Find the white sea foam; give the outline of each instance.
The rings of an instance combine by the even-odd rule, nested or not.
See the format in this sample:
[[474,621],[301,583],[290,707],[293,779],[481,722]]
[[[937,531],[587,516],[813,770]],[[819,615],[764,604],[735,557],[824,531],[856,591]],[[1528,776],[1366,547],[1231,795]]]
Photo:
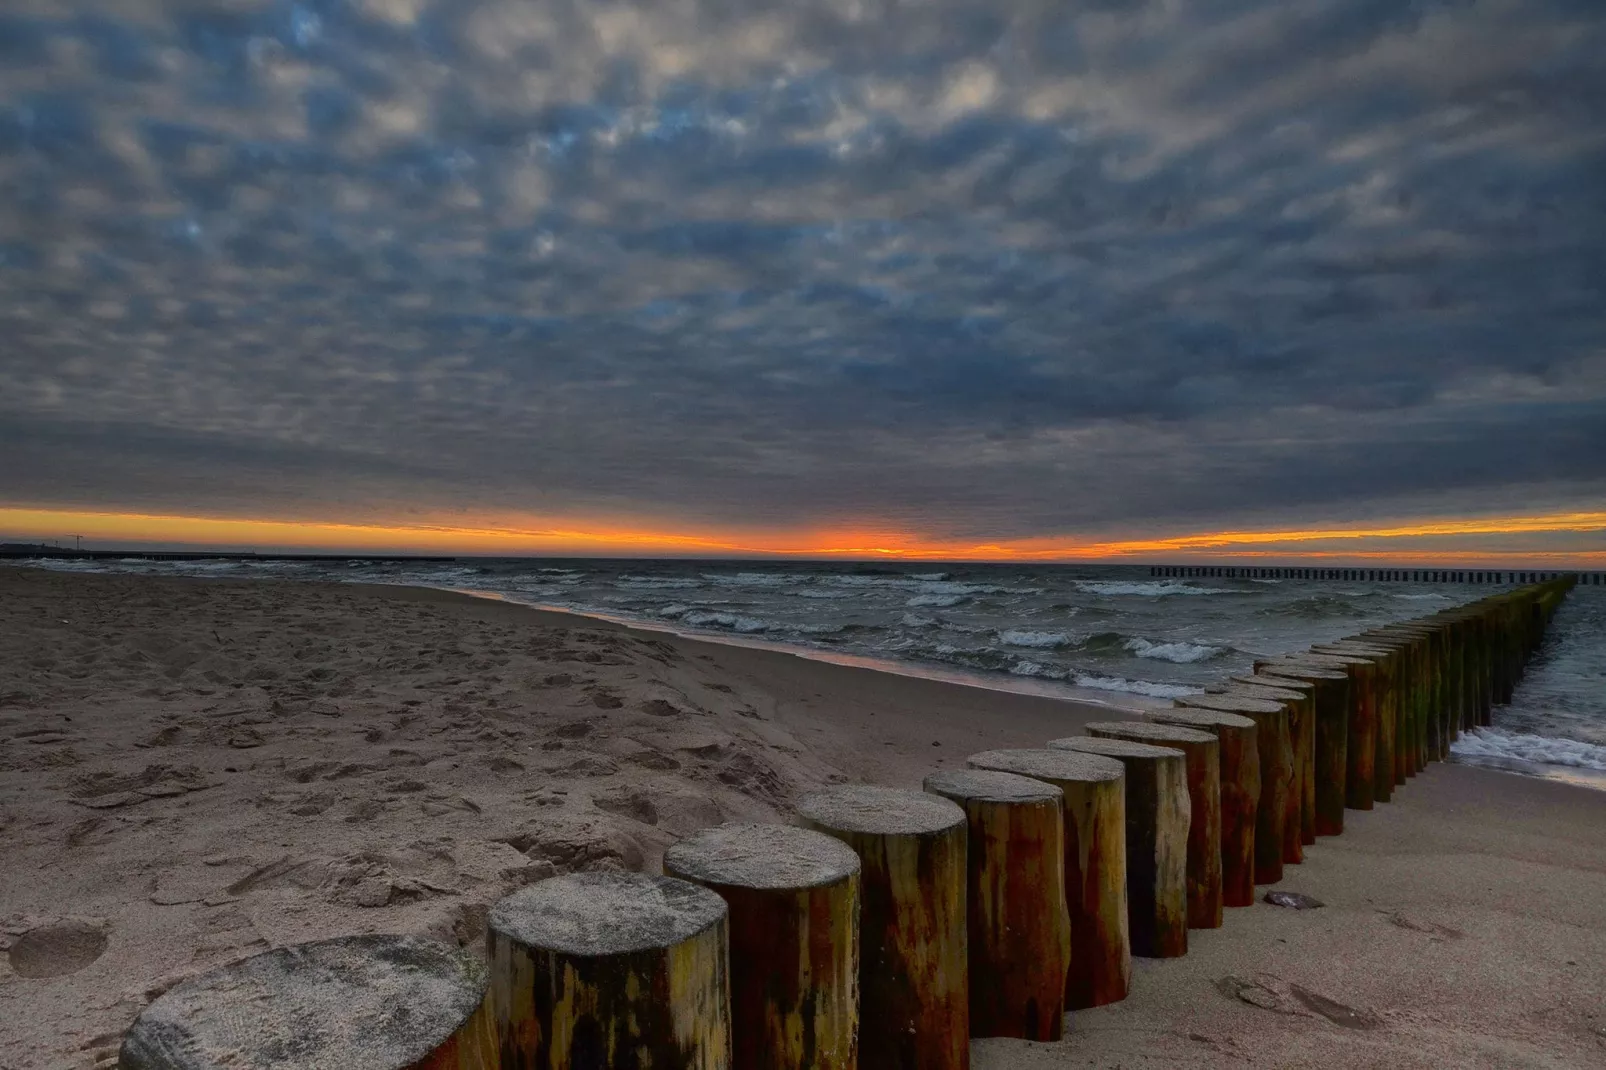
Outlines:
[[907,600],[906,605],[913,607],[927,607],[944,608],[959,605],[967,600],[967,596],[962,594],[920,594]]
[[1037,649],[1053,649],[1071,645],[1071,640],[1064,632],[1044,632],[1020,630],[1006,630],[997,632],[998,641],[1009,646]]
[[1029,660],[1022,660],[1011,666],[1009,671],[1014,675],[1038,678],[1065,679],[1068,674],[1065,670],[1054,669]]
[[1174,698],[1203,693],[1203,689],[1190,686],[1085,674],[1077,674],[1072,681],[1078,686],[1100,690],[1132,693],[1158,698]]
[[1148,582],[1084,581],[1076,583],[1076,588],[1084,593],[1109,596],[1120,595],[1132,595],[1154,597],[1177,595],[1203,595],[1240,593],[1231,589],[1197,587],[1174,580]]
[[1122,645],[1136,657],[1169,661],[1178,664],[1190,664],[1206,660],[1221,653],[1221,648],[1213,646],[1183,642],[1165,642],[1157,643],[1141,638],[1129,638]]
[[936,618],[923,616],[918,614],[905,612],[900,618],[900,622],[904,627],[919,628],[936,626],[939,622]]
[[680,617],[682,623],[695,627],[716,627],[729,629],[738,633],[751,634],[767,631],[770,627],[769,623],[761,620],[732,613],[702,610],[693,610]]
[[1566,739],[1508,732],[1493,727],[1482,727],[1462,735],[1450,748],[1456,757],[1472,760],[1483,759],[1514,759],[1528,762],[1606,772],[1606,746]]

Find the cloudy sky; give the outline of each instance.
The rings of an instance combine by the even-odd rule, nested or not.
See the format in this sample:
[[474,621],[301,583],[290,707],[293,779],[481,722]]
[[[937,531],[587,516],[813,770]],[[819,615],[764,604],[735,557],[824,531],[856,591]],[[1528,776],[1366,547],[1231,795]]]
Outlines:
[[[1599,0],[650,0],[6,0],[0,26],[0,509],[67,524],[82,513],[675,533],[732,533],[802,545],[822,533],[873,533],[957,546],[1601,511],[1606,500],[1606,11]],[[1605,520],[1583,534],[1522,536],[1537,545],[1606,549]]]

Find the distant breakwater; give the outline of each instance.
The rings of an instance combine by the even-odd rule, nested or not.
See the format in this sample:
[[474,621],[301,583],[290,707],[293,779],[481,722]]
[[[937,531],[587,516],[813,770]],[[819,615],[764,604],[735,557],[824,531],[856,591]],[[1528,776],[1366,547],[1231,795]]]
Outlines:
[[1250,579],[1296,579],[1347,582],[1387,582],[1515,585],[1538,583],[1570,578],[1579,585],[1606,586],[1606,572],[1566,570],[1473,570],[1432,568],[1344,568],[1292,566],[1154,565],[1149,567],[1150,577]]

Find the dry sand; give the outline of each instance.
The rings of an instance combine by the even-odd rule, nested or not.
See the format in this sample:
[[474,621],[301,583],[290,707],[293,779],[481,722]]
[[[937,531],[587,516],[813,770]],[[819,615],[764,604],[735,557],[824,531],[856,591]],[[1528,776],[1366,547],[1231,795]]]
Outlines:
[[[552,872],[609,866],[656,871],[664,847],[689,831],[728,819],[785,820],[799,792],[847,779],[906,786],[983,748],[1042,744],[1110,710],[820,663],[770,651],[702,643],[452,594],[396,588],[60,574],[0,567],[0,1066],[4,1069],[111,1066],[121,1032],[147,1001],[180,978],[274,945],[332,935],[389,930],[479,944],[489,903]],[[1320,842],[1281,884],[1327,903],[1304,912],[1262,904],[1229,912],[1223,930],[1193,933],[1186,959],[1138,962],[1131,999],[1073,1017],[1065,1043],[976,1042],[976,1070],[1093,1066],[1282,1066],[1473,1067],[1606,1065],[1606,793],[1454,765],[1431,768],[1375,813],[1351,813],[1344,837]]]

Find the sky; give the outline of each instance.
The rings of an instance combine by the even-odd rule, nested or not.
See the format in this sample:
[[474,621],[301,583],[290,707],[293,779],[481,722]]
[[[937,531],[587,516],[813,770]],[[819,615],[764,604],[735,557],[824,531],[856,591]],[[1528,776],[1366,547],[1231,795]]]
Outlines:
[[644,4],[515,0],[6,0],[0,22],[0,535],[91,543],[713,554],[755,552],[1055,557],[1305,553],[1512,556],[1606,562],[1606,63],[1606,10],[1598,0],[787,0],[655,0]]

